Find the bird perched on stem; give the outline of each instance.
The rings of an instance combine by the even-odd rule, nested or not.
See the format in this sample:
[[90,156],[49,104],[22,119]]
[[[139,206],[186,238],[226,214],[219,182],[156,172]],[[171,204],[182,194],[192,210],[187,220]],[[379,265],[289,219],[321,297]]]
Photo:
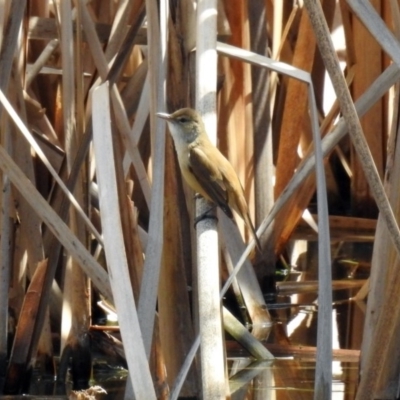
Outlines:
[[258,249],[261,250],[260,243],[250,217],[242,186],[236,173],[231,164],[211,142],[208,137],[201,117],[195,110],[188,108],[183,108],[171,114],[157,112],[157,116],[166,120],[174,142],[182,175],[190,187],[205,198],[220,207],[229,218],[233,218],[232,209],[236,211],[243,220],[255,239]]

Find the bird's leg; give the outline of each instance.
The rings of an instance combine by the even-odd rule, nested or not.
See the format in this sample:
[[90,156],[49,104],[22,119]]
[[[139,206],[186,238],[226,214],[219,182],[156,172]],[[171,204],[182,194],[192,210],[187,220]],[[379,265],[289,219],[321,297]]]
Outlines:
[[214,215],[212,215],[208,214],[208,213],[216,208],[216,205],[214,204],[206,211],[194,219],[194,228],[196,229],[197,224],[201,221],[207,218],[216,220],[217,222],[218,220],[218,218]]

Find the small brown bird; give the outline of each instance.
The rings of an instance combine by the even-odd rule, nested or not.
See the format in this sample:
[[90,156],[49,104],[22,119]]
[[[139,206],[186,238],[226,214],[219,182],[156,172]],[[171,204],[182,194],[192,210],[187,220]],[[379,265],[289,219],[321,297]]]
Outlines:
[[242,186],[236,173],[231,164],[211,142],[207,136],[203,122],[200,116],[195,110],[188,108],[183,108],[171,114],[163,113],[156,114],[167,121],[174,143],[183,177],[192,189],[221,208],[229,218],[233,218],[232,209],[236,211],[250,230],[256,241],[257,247],[261,250],[260,243],[250,217]]

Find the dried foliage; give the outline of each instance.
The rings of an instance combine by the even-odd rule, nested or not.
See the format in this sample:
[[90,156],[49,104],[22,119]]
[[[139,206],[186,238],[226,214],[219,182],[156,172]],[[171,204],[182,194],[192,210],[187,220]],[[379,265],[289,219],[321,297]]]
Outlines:
[[[346,290],[362,310],[364,325],[356,328],[360,346],[360,382],[352,392],[356,399],[397,397],[400,362],[396,355],[400,318],[400,276],[397,272],[400,252],[398,169],[399,158],[398,132],[400,61],[400,8],[397,0],[250,1],[208,0],[173,2],[162,1],[0,0],[0,205],[0,394],[17,394],[29,391],[30,372],[40,364],[41,373],[55,375],[64,384],[70,368],[75,394],[88,389],[92,365],[90,342],[107,357],[126,364],[129,374],[124,397],[142,399],[190,397],[195,398],[243,398],[252,385],[261,399],[272,377],[265,373],[277,355],[295,353],[286,330],[278,323],[285,315],[273,308],[279,292],[319,303],[317,336],[303,342],[317,364],[313,388],[297,360],[274,378],[277,386],[290,386],[295,379],[307,381],[302,391],[292,391],[287,398],[331,399],[332,386],[332,322],[332,291]],[[220,212],[194,226],[195,217],[210,206],[195,196],[183,181],[171,137],[156,113],[184,107],[199,109],[210,137],[233,165],[241,181],[262,246],[260,253],[240,219],[233,221]],[[278,273],[291,264],[298,241],[318,242],[318,262],[293,272],[307,278],[302,282],[278,282]],[[227,374],[226,341],[221,326],[256,359],[248,371],[236,362]],[[337,260],[330,252],[349,242],[373,242],[372,260]],[[118,314],[118,327],[97,327],[102,312]],[[340,268],[347,268],[353,280],[332,280]],[[368,264],[368,273],[354,280],[362,261]],[[349,314],[347,330],[356,325],[356,316]],[[264,347],[269,336],[275,347]],[[202,350],[198,362],[194,361],[200,345]]]

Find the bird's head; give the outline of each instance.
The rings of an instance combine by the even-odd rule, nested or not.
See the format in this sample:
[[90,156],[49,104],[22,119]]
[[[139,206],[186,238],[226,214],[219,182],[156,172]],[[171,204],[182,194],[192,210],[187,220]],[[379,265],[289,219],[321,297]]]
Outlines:
[[171,114],[163,113],[157,113],[157,116],[166,120],[169,126],[170,131],[175,143],[180,142],[184,142],[188,144],[196,140],[203,131],[204,133],[204,125],[202,120],[199,114],[194,110],[190,108],[184,108],[179,110],[178,110]]

